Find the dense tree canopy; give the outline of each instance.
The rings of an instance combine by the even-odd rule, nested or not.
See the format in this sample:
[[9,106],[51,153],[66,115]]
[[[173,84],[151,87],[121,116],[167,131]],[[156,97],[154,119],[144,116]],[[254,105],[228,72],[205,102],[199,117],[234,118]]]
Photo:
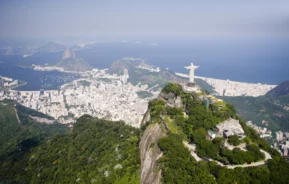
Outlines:
[[[196,94],[185,94],[178,84],[170,84],[164,88],[163,93],[171,93],[182,98],[183,107],[179,108],[168,106],[164,100],[157,99],[149,102],[149,111],[151,120],[141,128],[143,132],[150,123],[159,123],[164,126],[163,133],[167,135],[150,146],[158,146],[164,155],[159,159],[156,169],[162,169],[162,183],[167,183],[230,184],[234,183],[243,184],[270,184],[274,183],[285,184],[289,182],[289,165],[281,155],[267,144],[252,128],[248,127],[244,121],[237,116],[233,106],[225,102],[213,104],[206,108]],[[25,109],[0,104],[0,120],[1,128],[0,141],[1,145],[0,152],[0,182],[9,183],[13,182],[24,183],[111,183],[119,184],[126,183],[140,183],[140,166],[139,149],[140,131],[121,122],[114,122],[102,120],[85,115],[78,119],[73,128],[65,133],[66,129],[58,124],[51,125],[39,124],[29,118],[29,114],[44,116]],[[238,118],[247,137],[241,141],[246,143],[246,151],[237,148],[230,150],[224,146],[225,139],[218,137],[212,140],[208,135],[208,130],[212,130],[216,125],[229,117]],[[238,164],[249,163],[264,159],[264,154],[260,152],[260,148],[271,154],[272,158],[265,165],[254,167],[229,169],[207,159],[211,158],[225,164]],[[203,160],[197,162],[182,142],[187,141],[196,145],[196,152]],[[231,145],[237,145],[241,142],[235,135],[228,140]],[[16,111],[21,122],[17,121]]]
[[[82,116],[74,126],[73,130],[66,134],[57,136],[47,141],[43,144],[34,148],[27,154],[17,160],[17,162],[5,160],[2,165],[0,176],[8,181],[14,181],[32,183],[73,183],[77,181],[79,183],[139,183],[139,172],[140,164],[138,147],[139,137],[139,130],[126,125],[122,122],[112,122],[93,118],[89,116]],[[10,165],[9,169],[4,168],[6,165]]]
[[[189,116],[185,117],[178,111],[181,109],[174,109],[163,104],[162,114],[169,114],[170,117],[182,131],[182,135],[177,135],[169,130],[168,136],[159,140],[158,144],[164,154],[160,161],[164,183],[218,183],[222,184],[241,183],[262,183],[266,184],[273,183],[288,183],[289,179],[287,172],[289,172],[289,165],[276,150],[272,149],[252,128],[247,127],[244,121],[237,116],[233,106],[225,102],[221,105],[217,103],[211,105],[207,111],[200,99],[195,98],[195,95],[186,94],[181,91],[177,84],[170,84],[162,90],[165,93],[172,93],[181,97],[184,107],[182,110]],[[238,118],[247,136],[243,141],[247,144],[246,151],[241,150],[238,148],[231,150],[223,146],[225,138],[216,138],[212,140],[208,139],[207,131],[214,128],[216,125],[229,117]],[[268,160],[268,164],[256,167],[241,168],[229,169],[218,165],[214,162],[206,162],[204,161],[196,162],[182,143],[183,137],[196,145],[196,151],[199,156],[205,158],[211,158],[227,164],[241,164],[254,162],[264,159],[264,154],[260,152],[260,148],[265,150],[270,153],[274,160]],[[237,136],[231,136],[228,141],[231,145],[239,145],[241,142]],[[212,175],[215,179],[211,180]],[[203,180],[205,178],[208,180]]]
[[164,156],[161,158],[160,163],[163,169],[163,179],[164,183],[172,184],[175,183],[182,183],[203,184],[212,184],[216,183],[214,179],[210,174],[208,169],[205,169],[198,164],[190,154],[189,150],[185,148],[179,136],[170,133],[167,137],[160,139],[158,143],[160,148],[164,152]]

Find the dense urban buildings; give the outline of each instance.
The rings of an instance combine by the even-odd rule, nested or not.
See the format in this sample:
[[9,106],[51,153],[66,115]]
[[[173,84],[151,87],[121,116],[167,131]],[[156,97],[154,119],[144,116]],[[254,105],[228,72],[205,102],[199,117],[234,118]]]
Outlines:
[[111,120],[122,120],[131,125],[137,127],[139,127],[143,116],[147,109],[148,99],[139,97],[137,92],[147,90],[147,86],[140,85],[138,86],[134,86],[127,82],[129,77],[127,69],[124,69],[122,76],[112,75],[106,73],[105,70],[99,70],[95,69],[88,73],[90,78],[83,78],[64,85],[59,90],[21,91],[11,90],[10,93],[0,94],[0,98],[2,99],[6,98],[15,100],[25,106],[39,111],[45,114],[47,114],[57,119],[62,123],[70,123],[76,121],[74,120],[82,115],[87,114],[100,118]]
[[[258,84],[252,83],[240,82],[228,80],[216,79],[203,77],[195,76],[195,78],[198,78],[203,80],[213,87],[214,92],[215,91],[214,95],[221,96],[251,96],[255,97],[264,95],[269,91],[275,87],[277,86],[275,85],[271,85],[256,83]],[[190,78],[187,74],[177,73],[175,74],[179,76],[186,78]]]

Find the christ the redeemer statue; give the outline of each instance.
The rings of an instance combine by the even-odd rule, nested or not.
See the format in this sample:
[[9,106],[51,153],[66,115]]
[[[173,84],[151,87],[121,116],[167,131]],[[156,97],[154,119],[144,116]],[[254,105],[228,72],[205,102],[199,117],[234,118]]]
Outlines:
[[190,70],[189,78],[189,82],[192,83],[194,83],[194,70],[198,68],[200,66],[195,66],[192,62],[190,66],[186,66],[185,68],[189,70]]

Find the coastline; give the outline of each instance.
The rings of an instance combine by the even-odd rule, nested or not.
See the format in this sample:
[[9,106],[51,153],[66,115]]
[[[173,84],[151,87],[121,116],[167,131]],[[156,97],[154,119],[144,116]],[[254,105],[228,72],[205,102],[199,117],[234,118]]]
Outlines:
[[[199,76],[195,76],[195,78],[204,80],[208,84],[213,87],[214,91],[216,91],[217,92],[213,95],[220,96],[251,96],[255,97],[264,95],[272,89],[278,85],[273,85],[257,83],[240,82],[236,81],[232,81],[228,79],[227,80],[210,78],[203,77]],[[175,72],[176,75],[185,78],[190,78],[187,74]]]
[[[252,84],[258,84],[272,86],[278,86],[274,84],[275,85],[269,84],[256,83],[248,82],[243,82],[235,81],[227,79],[228,80],[222,79],[212,78],[199,76],[195,76],[195,78],[206,80],[204,79],[211,79],[223,81],[228,81],[241,83]],[[176,75],[184,78],[189,78],[189,75],[187,74],[176,72],[174,72]]]
[[23,82],[23,83],[14,87],[12,87],[9,89],[15,91],[17,90],[13,90],[19,87],[24,86],[28,84],[27,82]]

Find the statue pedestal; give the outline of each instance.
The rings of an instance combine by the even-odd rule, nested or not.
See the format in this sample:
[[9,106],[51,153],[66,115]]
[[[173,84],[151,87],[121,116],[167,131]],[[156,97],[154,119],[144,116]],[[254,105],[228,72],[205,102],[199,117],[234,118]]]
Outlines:
[[188,82],[186,85],[189,87],[193,87],[197,84],[194,82]]
[[186,82],[188,83],[182,82],[184,83],[179,83],[182,87],[183,91],[188,93],[189,92],[201,92],[201,88],[194,82]]

